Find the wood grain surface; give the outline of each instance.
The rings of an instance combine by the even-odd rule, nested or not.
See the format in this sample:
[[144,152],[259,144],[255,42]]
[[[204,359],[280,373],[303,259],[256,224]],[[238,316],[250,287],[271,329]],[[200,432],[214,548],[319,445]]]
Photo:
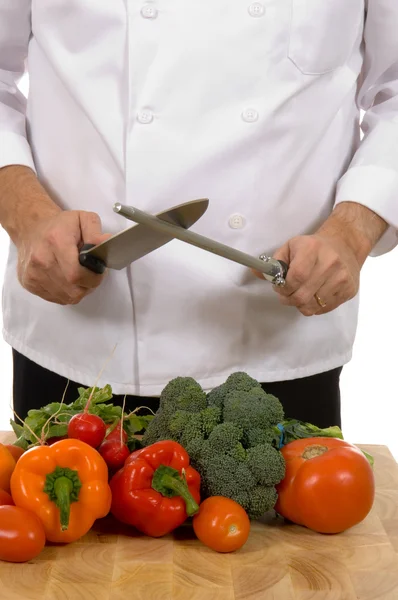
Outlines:
[[[314,600],[398,600],[398,464],[385,446],[360,446],[375,456],[375,474],[377,482],[377,496],[373,510],[364,522],[343,534],[328,536],[314,533],[301,527],[286,524],[272,513],[253,525],[248,543],[239,551],[231,554],[218,554],[205,547],[195,539],[190,526],[184,526],[173,534],[162,539],[150,539],[108,518],[98,522],[93,530],[78,542],[65,546],[48,545],[37,559],[25,564],[0,563],[0,600]],[[0,441],[11,440],[13,435],[2,433]]]

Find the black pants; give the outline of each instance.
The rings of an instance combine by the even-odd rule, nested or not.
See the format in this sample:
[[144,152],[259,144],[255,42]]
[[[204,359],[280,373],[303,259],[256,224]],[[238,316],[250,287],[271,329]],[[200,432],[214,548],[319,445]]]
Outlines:
[[[284,407],[286,418],[292,418],[311,423],[320,427],[326,427],[336,425],[341,426],[340,397],[339,381],[342,368],[339,368],[313,376],[290,381],[266,383],[261,383],[265,391],[278,397]],[[13,350],[13,403],[14,409],[21,419],[25,419],[28,410],[42,407],[52,402],[60,402],[66,387],[67,379],[40,366]],[[145,405],[155,412],[160,404],[158,398],[128,396],[126,400],[126,411],[133,410],[137,407]],[[77,388],[82,386],[75,382],[69,382],[65,399],[65,403],[73,402],[78,396]],[[123,396],[114,396],[112,402],[119,405],[123,404]]]

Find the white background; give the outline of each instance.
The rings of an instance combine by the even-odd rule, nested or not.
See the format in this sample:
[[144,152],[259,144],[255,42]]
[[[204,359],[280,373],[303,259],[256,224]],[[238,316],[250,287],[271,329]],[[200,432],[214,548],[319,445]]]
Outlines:
[[[343,370],[341,385],[342,397],[343,428],[345,438],[353,443],[380,444],[387,445],[398,461],[397,408],[398,353],[396,347],[398,328],[397,308],[398,304],[398,250],[395,250],[381,257],[368,259],[362,271],[359,324],[353,359]],[[0,430],[10,429],[12,373],[11,350],[0,338],[0,387],[1,391],[0,410]],[[8,250],[8,236],[0,227],[0,284],[2,288],[4,271]],[[27,79],[21,81],[21,89],[27,93]]]

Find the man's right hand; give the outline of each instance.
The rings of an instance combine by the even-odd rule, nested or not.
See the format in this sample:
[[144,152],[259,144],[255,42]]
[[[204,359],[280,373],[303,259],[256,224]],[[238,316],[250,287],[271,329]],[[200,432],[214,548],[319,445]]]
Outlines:
[[82,299],[98,287],[105,277],[94,273],[79,264],[79,250],[84,243],[99,244],[110,236],[101,232],[101,222],[99,216],[93,212],[75,211],[60,211],[56,215],[39,222],[31,232],[19,240],[18,249],[18,278],[22,286],[30,292],[48,301],[63,305],[79,303]]
[[14,243],[18,251],[18,278],[22,286],[30,292],[50,302],[63,305],[76,304],[101,284],[105,275],[96,274],[79,264],[79,250],[85,243],[97,245],[111,236],[102,233],[99,215],[91,212],[63,210],[52,200],[31,169],[23,166],[13,165],[0,169],[0,222]]

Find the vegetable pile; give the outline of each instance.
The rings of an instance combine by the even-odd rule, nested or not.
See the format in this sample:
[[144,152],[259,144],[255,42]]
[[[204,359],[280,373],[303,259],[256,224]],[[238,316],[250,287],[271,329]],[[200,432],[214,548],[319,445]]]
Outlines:
[[282,481],[285,475],[285,461],[279,450],[282,438],[284,442],[303,436],[312,437],[319,434],[341,436],[339,427],[325,430],[295,421],[285,421],[283,406],[276,397],[264,391],[259,382],[242,372],[237,372],[230,375],[226,381],[207,395],[192,377],[179,377],[170,381],[160,396],[160,408],[143,435],[142,444],[148,445],[160,440],[172,439],[180,443],[187,451],[194,467],[202,477],[202,497],[221,496],[232,499],[243,507],[251,519],[258,519],[275,506],[277,499],[276,485]]
[[276,397],[265,392],[257,381],[245,373],[235,372],[223,384],[208,393],[191,377],[177,377],[167,384],[160,397],[160,407],[156,415],[138,415],[139,408],[130,413],[112,403],[112,387],[79,389],[79,397],[71,404],[56,402],[37,410],[30,410],[25,422],[10,421],[17,437],[13,445],[0,445],[0,560],[23,563],[38,556],[47,542],[71,543],[80,539],[93,527],[96,520],[111,515],[118,521],[152,537],[165,536],[188,521],[199,541],[217,552],[238,551],[249,538],[251,522],[273,509],[286,520],[321,533],[337,533],[361,523],[373,506],[375,490],[372,458],[344,440],[339,427],[320,429],[311,424],[285,419],[283,407]]

